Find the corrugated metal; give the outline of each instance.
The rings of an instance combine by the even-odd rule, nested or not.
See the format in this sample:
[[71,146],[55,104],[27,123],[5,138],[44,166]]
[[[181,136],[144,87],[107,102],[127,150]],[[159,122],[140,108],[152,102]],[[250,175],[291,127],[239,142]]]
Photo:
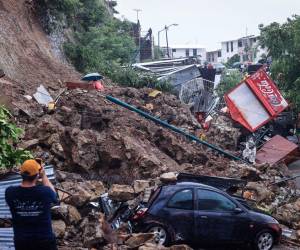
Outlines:
[[14,244],[13,238],[14,236],[13,229],[11,228],[0,228],[0,249],[3,250],[13,250],[15,249]]
[[179,95],[179,99],[184,103],[192,106],[193,107],[193,111],[194,113],[199,112],[206,112],[211,109],[210,108],[214,102],[216,97],[214,95],[213,97],[214,82],[209,81],[202,78],[197,78],[182,84],[182,86]]
[[[8,176],[3,179],[0,180],[0,218],[2,219],[7,218],[11,218],[11,214],[5,200],[5,191],[7,187],[11,186],[15,186],[20,185],[21,181],[21,176],[17,174],[13,174]],[[53,180],[55,179],[53,166],[46,166],[45,169],[47,177],[48,175],[49,180]]]
[[265,144],[262,147],[257,153],[256,158],[256,162],[259,163],[265,163],[274,164],[284,159],[295,150],[299,147],[295,144],[278,135],[276,135],[269,141]]

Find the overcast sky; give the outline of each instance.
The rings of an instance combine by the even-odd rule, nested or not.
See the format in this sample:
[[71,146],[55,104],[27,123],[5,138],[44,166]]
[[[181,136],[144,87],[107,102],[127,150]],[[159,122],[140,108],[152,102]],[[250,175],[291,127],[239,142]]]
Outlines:
[[[259,34],[258,25],[262,23],[268,24],[274,21],[282,23],[289,17],[294,14],[300,14],[300,0],[225,0],[117,0],[118,4],[117,9],[120,13],[119,17],[129,19],[127,20],[136,21],[136,12],[132,9],[141,9],[140,18],[143,32],[152,27],[157,42],[157,32],[167,25],[174,23],[180,24],[179,26],[170,28],[169,35],[170,44],[201,44],[209,50],[220,49],[220,42],[241,37],[246,35],[246,30],[248,30],[248,35],[252,34],[256,35]],[[165,45],[165,36],[161,32],[161,44]]]

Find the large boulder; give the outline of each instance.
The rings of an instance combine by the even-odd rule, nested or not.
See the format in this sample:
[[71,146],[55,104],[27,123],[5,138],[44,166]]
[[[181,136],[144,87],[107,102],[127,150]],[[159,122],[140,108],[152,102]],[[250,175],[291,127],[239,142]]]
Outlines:
[[154,234],[150,233],[141,233],[137,234],[133,234],[125,243],[126,246],[131,249],[134,249],[145,244],[146,242],[153,241],[154,239]]
[[163,246],[158,245],[153,243],[147,243],[143,245],[138,248],[138,250],[167,250],[170,249]]
[[294,228],[292,229],[300,230],[300,197],[298,200],[292,203],[289,203],[282,206],[276,209],[276,212],[272,215],[276,216],[274,217],[284,224],[288,226]]
[[106,189],[101,181],[83,181],[85,182],[80,181],[78,182],[66,181],[61,183],[60,184],[64,190],[72,194],[65,202],[76,207],[81,207],[85,205],[88,201],[96,199],[100,197],[100,195],[106,192]]
[[53,220],[52,222],[52,226],[54,234],[55,234],[56,238],[63,238],[65,234],[66,229],[66,225],[64,221],[62,220]]
[[127,185],[122,185],[114,184],[110,189],[108,194],[111,199],[117,201],[126,201],[134,199],[135,195],[135,193],[132,187]]
[[79,222],[82,218],[80,213],[79,212],[76,207],[69,205],[68,208],[68,219],[69,223],[73,224],[73,223],[75,224]]
[[104,216],[100,213],[90,213],[89,216],[85,217],[79,226],[83,232],[82,236],[83,242],[84,247],[91,248],[98,248],[104,241],[104,232],[103,234],[101,219]]
[[171,172],[167,172],[169,173],[165,173],[160,176],[160,178],[161,182],[166,183],[173,182],[177,181],[177,173]]
[[150,181],[144,180],[135,180],[133,185],[135,193],[137,193],[137,194],[145,191],[145,189],[150,187]]

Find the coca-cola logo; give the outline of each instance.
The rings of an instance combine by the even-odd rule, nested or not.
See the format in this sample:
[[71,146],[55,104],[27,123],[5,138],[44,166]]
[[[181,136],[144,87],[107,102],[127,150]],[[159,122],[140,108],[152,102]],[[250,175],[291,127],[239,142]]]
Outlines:
[[264,96],[268,99],[269,103],[273,106],[280,106],[281,104],[281,97],[279,93],[277,93],[269,83],[267,80],[261,80],[257,85]]

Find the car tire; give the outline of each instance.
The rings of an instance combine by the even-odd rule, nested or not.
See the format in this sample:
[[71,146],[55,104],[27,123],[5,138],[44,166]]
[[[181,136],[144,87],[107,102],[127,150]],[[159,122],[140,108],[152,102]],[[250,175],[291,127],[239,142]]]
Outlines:
[[162,245],[167,246],[171,243],[171,239],[169,231],[168,232],[167,227],[157,223],[153,223],[148,226],[146,231],[149,233],[153,233],[156,235],[155,238],[155,243],[159,245]]
[[253,249],[258,250],[270,250],[273,248],[275,240],[274,237],[273,233],[269,230],[262,230],[257,234],[253,245]]

